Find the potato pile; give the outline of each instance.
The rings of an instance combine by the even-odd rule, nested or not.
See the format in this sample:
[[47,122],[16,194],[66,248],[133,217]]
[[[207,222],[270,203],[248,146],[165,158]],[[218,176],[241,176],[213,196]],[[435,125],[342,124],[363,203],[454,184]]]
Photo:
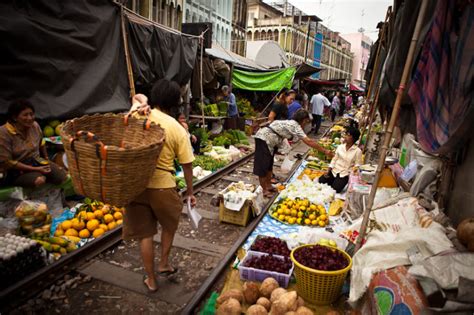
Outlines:
[[245,303],[249,305],[246,314],[253,315],[313,315],[313,312],[308,308],[304,306],[304,300],[300,297],[298,297],[296,291],[288,291],[284,288],[280,288],[278,282],[273,278],[269,277],[264,280],[260,286],[254,282],[245,282],[243,286],[243,290],[233,289],[227,291],[220,295],[217,301],[217,310],[216,315],[240,315],[242,312],[242,304]]

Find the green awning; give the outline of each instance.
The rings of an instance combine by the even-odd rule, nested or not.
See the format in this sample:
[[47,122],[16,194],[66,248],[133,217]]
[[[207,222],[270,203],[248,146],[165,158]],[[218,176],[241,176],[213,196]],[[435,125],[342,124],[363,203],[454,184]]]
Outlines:
[[296,71],[296,67],[291,67],[284,69],[275,71],[261,72],[252,72],[235,69],[233,70],[232,79],[232,84],[233,88],[238,89],[248,90],[255,91],[280,91],[284,87],[291,88],[293,79],[295,75]]

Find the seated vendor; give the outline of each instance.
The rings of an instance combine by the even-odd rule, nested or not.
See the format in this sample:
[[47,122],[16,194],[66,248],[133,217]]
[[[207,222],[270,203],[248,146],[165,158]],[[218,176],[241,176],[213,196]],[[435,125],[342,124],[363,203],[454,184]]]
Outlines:
[[344,138],[344,143],[338,146],[334,156],[329,166],[327,173],[319,178],[319,182],[328,184],[338,193],[342,191],[347,184],[349,179],[349,175],[354,166],[358,166],[362,164],[362,151],[355,143],[359,140],[360,134],[358,128],[350,127],[346,129],[346,134]]
[[304,131],[305,127],[311,122],[309,114],[306,110],[300,108],[293,116],[292,120],[278,120],[274,121],[269,125],[258,130],[255,136],[255,143],[254,166],[253,173],[259,177],[259,182],[262,188],[265,197],[270,197],[275,190],[271,184],[271,180],[273,167],[274,157],[279,148],[283,145],[285,139],[291,139],[294,141],[302,140],[307,145],[332,157],[332,153],[321,146],[315,141],[309,138]]
[[67,178],[66,172],[54,163],[49,161],[47,155],[43,139],[42,131],[39,125],[35,120],[35,112],[34,108],[30,102],[25,100],[19,100],[11,103],[8,109],[8,122],[4,125],[0,127],[0,169],[6,170],[6,184],[31,188],[40,186],[48,182],[54,184],[62,184]]

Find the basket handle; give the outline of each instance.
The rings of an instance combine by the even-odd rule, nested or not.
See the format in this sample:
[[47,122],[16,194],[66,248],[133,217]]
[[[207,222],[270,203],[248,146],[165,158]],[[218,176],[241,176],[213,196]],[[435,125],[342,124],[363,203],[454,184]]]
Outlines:
[[99,159],[106,160],[107,158],[107,146],[100,140],[98,136],[93,133],[88,131],[84,131],[80,130],[76,134],[74,138],[72,139],[71,144],[71,149],[74,150],[74,144],[76,140],[80,140],[81,138],[87,142],[88,141],[94,142],[96,146],[96,154]]
[[[146,113],[146,117],[143,124],[143,129],[145,130],[149,130],[151,126],[151,121],[149,118],[150,114],[150,110]],[[139,113],[139,110],[137,109],[130,111],[124,116],[124,125],[127,126],[128,126],[128,121],[130,117],[133,113]]]
[[[75,149],[75,141],[82,139],[87,142],[87,141],[91,141],[95,143],[96,150],[96,154],[99,159],[100,177],[100,185],[101,195],[104,202],[105,202],[106,193],[105,192],[102,181],[102,177],[106,175],[107,150],[107,146],[100,140],[98,136],[93,133],[88,131],[84,131],[80,130],[81,131],[76,132],[75,136],[71,140],[71,149],[75,155],[75,161],[77,168],[79,172],[79,176],[80,178],[80,171],[78,166],[77,157],[77,153]],[[81,180],[79,178],[82,192],[84,193],[83,185]]]

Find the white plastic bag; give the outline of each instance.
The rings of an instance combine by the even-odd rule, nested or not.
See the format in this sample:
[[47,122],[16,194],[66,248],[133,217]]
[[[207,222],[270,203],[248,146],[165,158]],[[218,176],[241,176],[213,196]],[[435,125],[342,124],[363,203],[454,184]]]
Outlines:
[[284,138],[278,148],[278,153],[284,155],[288,155],[291,150],[291,145],[289,143],[288,139]]
[[401,176],[399,177],[403,180],[408,182],[416,175],[418,167],[418,163],[417,160],[412,160],[404,170]]
[[199,213],[195,208],[191,206],[191,202],[189,197],[187,200],[187,206],[188,216],[190,220],[191,224],[194,229],[198,229],[199,223],[202,217]]
[[290,172],[295,162],[296,161],[292,161],[287,154],[281,166],[281,169],[282,173],[286,174]]

